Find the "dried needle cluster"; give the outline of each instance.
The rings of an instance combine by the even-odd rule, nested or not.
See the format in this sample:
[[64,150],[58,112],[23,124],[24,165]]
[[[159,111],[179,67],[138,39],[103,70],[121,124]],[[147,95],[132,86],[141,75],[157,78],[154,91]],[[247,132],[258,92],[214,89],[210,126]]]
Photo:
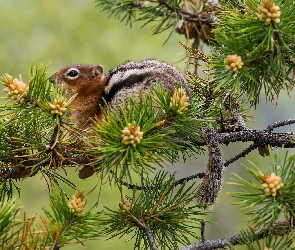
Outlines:
[[135,125],[129,124],[128,125],[128,126],[123,129],[122,132],[122,142],[124,145],[128,145],[130,144],[134,147],[136,147],[136,144],[140,143],[140,142],[143,137],[143,132],[140,131],[140,127]]
[[76,191],[78,192],[74,195],[73,195],[71,200],[69,201],[68,206],[70,208],[71,212],[79,214],[83,213],[83,212],[85,209],[86,202],[85,199],[85,193],[82,191]]
[[68,109],[64,106],[66,106],[66,102],[65,102],[62,100],[60,100],[54,99],[53,103],[49,103],[49,105],[51,109],[51,114],[63,115],[62,114]]
[[6,92],[8,97],[13,100],[17,100],[21,103],[23,103],[27,94],[29,89],[28,85],[22,82],[15,78],[14,80],[9,74],[5,74],[1,79],[6,88],[3,89],[4,92]]
[[130,202],[126,200],[126,201],[121,202],[120,201],[119,206],[121,210],[125,210],[129,211],[131,207],[131,203]]
[[228,55],[226,59],[224,61],[225,67],[228,71],[236,73],[237,72],[241,69],[244,64],[242,61],[241,57],[236,55],[236,54],[234,55]]
[[281,189],[284,185],[285,184],[281,183],[281,179],[280,177],[275,175],[275,173],[272,173],[268,176],[264,175],[260,175],[260,178],[262,182],[262,186],[264,189],[266,195],[268,196],[272,195],[271,196],[275,197],[277,193],[277,190]]
[[259,6],[258,9],[260,13],[257,13],[257,18],[258,16],[259,20],[265,23],[265,25],[269,25],[272,22],[277,23],[281,22],[279,18],[281,13],[280,11],[280,7],[275,5],[273,2],[269,1],[265,1],[263,5],[264,6]]
[[179,88],[175,90],[173,96],[171,97],[170,106],[174,111],[175,109],[177,114],[181,114],[185,113],[188,109],[189,104],[188,99],[189,101],[189,97],[186,96],[186,93],[184,89],[180,88]]

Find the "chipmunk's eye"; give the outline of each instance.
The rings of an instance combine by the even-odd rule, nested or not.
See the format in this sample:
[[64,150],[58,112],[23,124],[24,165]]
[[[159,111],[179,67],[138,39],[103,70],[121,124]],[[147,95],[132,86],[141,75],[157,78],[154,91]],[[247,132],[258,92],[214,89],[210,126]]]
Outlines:
[[79,76],[79,72],[80,73],[78,69],[74,68],[70,68],[70,70],[69,68],[66,74],[66,76],[70,79],[75,79]]

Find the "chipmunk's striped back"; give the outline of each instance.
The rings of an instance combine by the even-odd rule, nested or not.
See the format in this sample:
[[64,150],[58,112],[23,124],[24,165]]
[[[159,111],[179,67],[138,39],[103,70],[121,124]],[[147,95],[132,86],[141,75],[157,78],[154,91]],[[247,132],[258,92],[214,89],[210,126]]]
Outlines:
[[188,95],[190,95],[190,90],[187,83],[185,78],[179,70],[171,65],[164,62],[160,62],[155,60],[145,60],[137,63],[129,61],[109,71],[107,75],[107,84],[105,88],[105,95],[104,97],[109,104],[110,107],[118,106],[123,102],[131,95],[138,97],[140,91],[150,90],[152,84],[158,82],[162,83],[167,90],[171,93],[177,85],[178,85],[185,89]]

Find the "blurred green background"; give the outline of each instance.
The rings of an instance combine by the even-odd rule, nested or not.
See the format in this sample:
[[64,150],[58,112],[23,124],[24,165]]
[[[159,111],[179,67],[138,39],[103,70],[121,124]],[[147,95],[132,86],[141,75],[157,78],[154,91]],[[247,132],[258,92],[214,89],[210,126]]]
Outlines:
[[[141,28],[142,23],[134,23],[132,29],[116,20],[109,20],[107,14],[98,12],[98,9],[94,8],[94,2],[89,0],[53,0],[49,1],[31,0],[0,0],[0,75],[8,73],[17,78],[21,73],[23,81],[28,81],[29,70],[31,65],[49,64],[48,74],[52,74],[60,68],[67,65],[83,63],[90,64],[101,64],[106,71],[128,60],[138,61],[148,58],[166,61],[182,69],[185,69],[185,51],[177,41],[186,42],[184,38],[174,33],[165,45],[169,32],[158,35],[151,35],[151,28],[153,24]],[[234,188],[226,185],[220,196],[210,220],[217,222],[217,225],[207,225],[206,235],[207,239],[228,237],[236,233],[245,226],[245,217],[238,208],[231,205],[233,199],[225,193]],[[20,200],[27,212],[27,216],[31,216],[36,213],[42,214],[41,207],[48,205],[48,196],[46,192],[47,187],[44,180],[36,176],[19,183],[22,189]],[[287,114],[291,99],[284,94],[280,100],[286,100],[277,107],[263,104],[249,114],[255,116],[255,123],[250,123],[249,128],[265,128],[270,122],[291,118],[293,113]],[[64,249],[101,249],[106,250],[121,249],[133,249],[133,240],[127,236],[120,239],[89,241],[82,245],[71,245]],[[166,171],[175,172],[178,179],[194,173],[204,171],[206,167],[206,156],[202,156],[197,160],[189,160],[185,164],[181,163],[168,167]],[[98,210],[106,206],[116,209],[121,198],[116,189],[112,189],[107,185],[103,185],[98,206]],[[60,174],[66,175],[77,187],[83,188],[88,192],[94,188],[99,182],[98,178],[94,176],[85,180],[80,180],[75,169],[67,170],[67,174],[62,170],[58,170]],[[225,153],[225,159],[229,159],[246,147],[245,143],[240,145],[234,144],[229,146]],[[246,173],[238,161],[231,165],[226,171],[225,182],[229,180],[231,172]],[[267,168],[267,162],[263,159],[257,157],[259,153],[255,151],[250,154],[248,158],[255,157],[253,161]],[[95,203],[99,195],[99,188],[96,188],[88,197],[89,206]],[[68,195],[72,195],[75,191],[63,185]],[[290,127],[282,131],[295,129]],[[246,163],[245,158],[242,162]]]

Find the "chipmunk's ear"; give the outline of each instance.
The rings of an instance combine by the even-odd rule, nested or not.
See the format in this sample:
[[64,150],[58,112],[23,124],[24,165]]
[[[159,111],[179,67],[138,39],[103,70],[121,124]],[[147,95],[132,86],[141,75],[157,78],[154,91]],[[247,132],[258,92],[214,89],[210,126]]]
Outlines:
[[103,73],[103,67],[100,65],[95,65],[92,70],[91,73],[91,77],[93,78],[98,76]]

